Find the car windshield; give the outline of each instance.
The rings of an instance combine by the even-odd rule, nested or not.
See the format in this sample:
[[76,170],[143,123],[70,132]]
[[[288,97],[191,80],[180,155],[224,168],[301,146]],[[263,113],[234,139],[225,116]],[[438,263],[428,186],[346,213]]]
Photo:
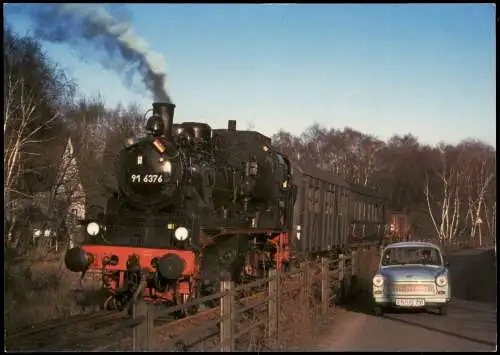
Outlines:
[[393,248],[387,248],[384,252],[382,260],[382,266],[398,265],[413,264],[419,264],[439,266],[441,265],[441,258],[438,249],[430,247],[395,247]]

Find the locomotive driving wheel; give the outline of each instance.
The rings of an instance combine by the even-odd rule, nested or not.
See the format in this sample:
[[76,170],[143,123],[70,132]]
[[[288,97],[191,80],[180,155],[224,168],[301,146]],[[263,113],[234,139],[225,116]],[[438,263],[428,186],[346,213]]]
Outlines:
[[[176,292],[174,298],[175,296],[175,305],[181,305],[186,304],[198,298],[199,294],[199,288],[195,283],[194,290],[187,294],[183,294]],[[199,304],[193,305],[175,312],[174,313],[174,317],[178,319],[193,315],[198,313],[199,308]]]
[[[200,292],[200,281],[197,279],[196,281],[192,283],[195,289],[191,291],[189,297],[188,302],[199,299],[201,293]],[[199,303],[192,306],[188,307],[187,312],[188,315],[193,315],[198,313],[200,307]]]

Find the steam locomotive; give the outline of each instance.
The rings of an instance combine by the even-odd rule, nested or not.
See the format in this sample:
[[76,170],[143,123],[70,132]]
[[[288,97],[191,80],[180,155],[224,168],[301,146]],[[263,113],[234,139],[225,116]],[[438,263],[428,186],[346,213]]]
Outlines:
[[[196,122],[173,123],[175,105],[170,103],[153,103],[153,113],[146,123],[147,137],[128,139],[118,155],[115,168],[119,190],[108,199],[105,213],[95,219],[82,221],[85,227],[85,242],[66,253],[65,260],[68,269],[75,272],[99,271],[103,288],[110,291],[103,307],[121,310],[130,306],[137,297],[144,297],[147,301],[183,304],[195,297],[217,291],[220,280],[231,279],[237,282],[264,276],[269,268],[288,268],[293,259],[337,251],[364,244],[381,243],[387,218],[384,197],[371,190],[350,183],[328,172],[306,164],[297,165],[271,147],[271,139],[257,132],[236,130],[236,121],[229,121],[227,129],[212,129],[208,124]],[[195,307],[186,312],[196,312]]]
[[117,157],[115,168],[119,190],[108,199],[105,214],[94,220],[83,221],[87,235],[83,244],[68,251],[65,257],[66,266],[71,271],[83,273],[90,269],[102,271],[102,281],[105,288],[111,291],[105,306],[121,309],[130,304],[134,296],[140,293],[149,301],[166,301],[176,304],[187,302],[190,298],[216,290],[221,279],[241,280],[246,277],[260,277],[268,267],[281,267],[287,261],[283,246],[288,232],[291,228],[294,198],[290,163],[286,157],[272,149],[270,139],[256,132],[236,130],[236,121],[230,121],[227,129],[212,130],[208,124],[196,122],[173,123],[175,105],[170,103],[153,103],[153,115],[146,122],[147,137],[128,139]]

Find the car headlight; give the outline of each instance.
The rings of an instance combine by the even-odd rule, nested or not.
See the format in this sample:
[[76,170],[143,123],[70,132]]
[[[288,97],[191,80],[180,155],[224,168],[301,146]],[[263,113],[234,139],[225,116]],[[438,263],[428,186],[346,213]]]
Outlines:
[[374,285],[378,287],[383,285],[384,281],[384,280],[383,276],[379,275],[375,275],[377,276],[374,276],[373,280],[372,280]]
[[187,239],[189,235],[189,232],[187,228],[183,227],[179,227],[175,230],[174,234],[175,238],[179,241],[183,241]]
[[34,234],[35,237],[39,237],[41,234],[41,230],[39,229],[35,229],[33,234]]
[[50,229],[46,229],[44,232],[44,236],[47,237],[49,237],[51,235],[51,231]]
[[91,236],[96,236],[100,231],[100,227],[98,223],[94,222],[90,222],[87,226],[86,229],[87,233]]
[[442,275],[441,275],[436,278],[436,284],[439,286],[445,286],[447,284],[447,280],[446,276]]

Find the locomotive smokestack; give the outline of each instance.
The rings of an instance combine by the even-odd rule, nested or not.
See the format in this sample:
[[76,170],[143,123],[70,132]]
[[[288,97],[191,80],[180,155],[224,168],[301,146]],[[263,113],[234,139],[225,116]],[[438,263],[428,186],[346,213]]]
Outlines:
[[228,130],[232,131],[236,131],[236,120],[228,120]]
[[171,137],[173,128],[173,121],[174,113],[176,105],[171,103],[165,102],[156,102],[152,104],[153,108],[153,112],[158,115],[163,119],[165,126],[165,131],[164,133],[166,137]]

